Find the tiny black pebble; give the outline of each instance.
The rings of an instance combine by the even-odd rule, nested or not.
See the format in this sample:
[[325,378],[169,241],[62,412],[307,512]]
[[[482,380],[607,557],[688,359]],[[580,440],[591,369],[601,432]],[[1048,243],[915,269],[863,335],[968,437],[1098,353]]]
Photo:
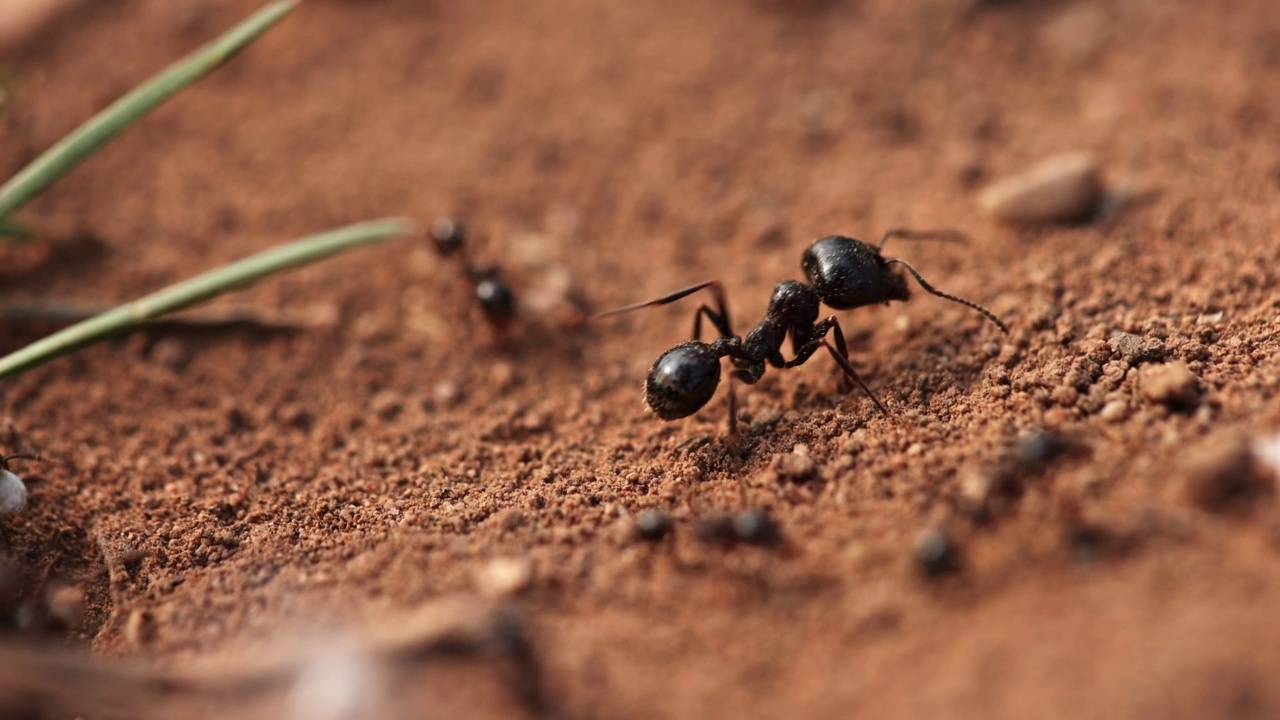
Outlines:
[[1091,562],[1103,559],[1111,548],[1112,542],[1112,536],[1103,528],[1091,525],[1079,525],[1068,530],[1066,534],[1066,540],[1073,558],[1080,562]]
[[746,543],[763,546],[775,545],[782,539],[777,523],[763,510],[740,511],[733,516],[732,523],[734,533],[739,540]]
[[670,534],[672,527],[671,519],[662,512],[647,509],[639,514],[635,523],[635,529],[637,537],[645,541],[654,542],[660,541]]
[[1027,464],[1040,464],[1047,463],[1064,455],[1070,448],[1069,443],[1061,437],[1047,432],[1037,432],[1019,441],[1017,451],[1019,460]]
[[917,536],[914,553],[917,564],[926,577],[935,578],[954,573],[960,570],[960,556],[958,547],[943,531],[936,529],[927,529]]

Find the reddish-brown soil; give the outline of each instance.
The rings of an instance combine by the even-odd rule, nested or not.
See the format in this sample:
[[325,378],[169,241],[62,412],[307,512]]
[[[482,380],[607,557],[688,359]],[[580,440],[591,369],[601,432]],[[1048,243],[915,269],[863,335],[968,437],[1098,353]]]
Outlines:
[[[873,240],[888,227],[956,227],[975,242],[890,244],[938,287],[988,306],[1010,325],[1008,336],[969,310],[919,292],[912,302],[839,314],[861,374],[892,412],[883,417],[861,392],[842,393],[827,356],[739,390],[744,439],[729,443],[722,397],[691,419],[665,424],[644,412],[638,389],[653,358],[687,336],[697,299],[572,330],[537,301],[504,343],[484,327],[462,278],[419,240],[378,247],[263,283],[224,302],[330,319],[316,330],[153,331],[101,345],[4,382],[0,450],[41,452],[44,462],[24,464],[32,502],[3,524],[11,645],[0,691],[42,712],[135,716],[321,716],[343,704],[292,682],[295,658],[331,655],[362,703],[350,716],[427,717],[1276,717],[1280,710],[1280,512],[1264,469],[1232,466],[1231,443],[1280,433],[1280,287],[1280,16],[1273,1],[965,2],[718,0],[704,2],[311,0],[241,56],[131,129],[23,211],[37,241],[0,249],[5,303],[113,303],[291,238],[365,218],[456,213],[474,228],[478,256],[500,262],[518,293],[542,301],[549,276],[598,309],[640,300],[704,279],[724,280],[739,332],[759,317],[775,282],[800,277],[799,256],[810,239],[835,232]],[[7,176],[122,91],[251,12],[256,0],[132,1],[89,4],[7,58],[13,93],[0,118],[0,174]],[[1093,151],[1119,206],[1100,220],[1072,226],[1004,227],[979,212],[981,187],[1058,152]],[[718,512],[767,509],[784,538],[772,548],[707,542],[695,531]],[[1178,405],[1151,398],[1149,368],[1178,360],[1198,378],[1198,394]],[[912,556],[923,529],[942,530],[959,549],[956,571],[929,579]],[[653,544],[634,539],[634,516],[648,508],[671,515],[674,536]],[[1060,457],[1014,459],[1040,431],[1067,444]],[[0,350],[14,350],[50,328],[5,323]],[[533,572],[527,586],[496,599],[502,569]],[[65,615],[78,588],[86,606],[68,632],[47,615]],[[457,615],[453,641],[413,623],[450,624]],[[363,656],[381,680],[359,685]]]

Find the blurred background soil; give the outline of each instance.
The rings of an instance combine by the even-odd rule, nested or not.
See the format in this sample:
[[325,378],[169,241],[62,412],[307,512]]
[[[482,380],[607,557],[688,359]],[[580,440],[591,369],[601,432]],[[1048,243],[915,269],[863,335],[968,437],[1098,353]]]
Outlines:
[[[498,262],[525,304],[520,325],[504,341],[483,324],[465,280],[420,238],[365,251],[266,282],[219,303],[318,319],[302,332],[265,327],[139,333],[65,358],[3,384],[0,450],[41,452],[44,462],[24,465],[32,502],[1,526],[8,667],[0,689],[37,711],[95,716],[498,717],[1274,717],[1280,714],[1280,516],[1273,490],[1279,428],[1280,16],[1274,2],[878,0],[532,1],[310,0],[241,56],[128,131],[23,212],[37,240],[0,247],[0,301],[110,304],[294,237],[369,217],[458,215],[472,228],[477,257]],[[739,333],[760,317],[775,282],[800,277],[799,255],[813,238],[838,233],[873,241],[889,227],[960,228],[973,243],[890,243],[937,287],[989,307],[1011,327],[1007,337],[970,310],[918,292],[912,302],[839,314],[859,372],[892,412],[882,416],[861,392],[843,393],[827,356],[738,389],[744,440],[729,443],[722,395],[690,420],[663,424],[642,408],[639,388],[654,357],[686,338],[697,299],[576,329],[557,322],[556,302],[572,296],[603,310],[712,278],[724,281]],[[0,172],[6,178],[107,102],[257,8],[256,0],[124,0],[80,5],[5,52]],[[981,188],[1062,152],[1092,152],[1108,191],[1102,212],[1073,224],[1002,224],[979,209]],[[751,508],[768,513],[780,535],[734,536],[715,518]],[[653,543],[637,537],[636,516],[647,509],[669,517],[672,533]],[[0,350],[10,352],[51,328],[6,320]]]

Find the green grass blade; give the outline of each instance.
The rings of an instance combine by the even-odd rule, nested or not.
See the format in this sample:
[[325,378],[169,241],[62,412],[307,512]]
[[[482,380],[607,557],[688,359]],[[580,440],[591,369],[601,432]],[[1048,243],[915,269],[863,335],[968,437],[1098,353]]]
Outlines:
[[174,285],[64,329],[0,359],[0,379],[12,376],[78,349],[138,327],[150,319],[185,308],[250,282],[278,272],[317,261],[350,248],[378,243],[408,234],[414,229],[412,223],[402,219],[385,219],[352,225],[315,235],[257,254]]
[[0,219],[9,216],[131,124],[175,94],[224,63],[285,16],[297,5],[298,0],[277,0],[262,9],[217,39],[161,72],[116,101],[54,145],[0,188]]

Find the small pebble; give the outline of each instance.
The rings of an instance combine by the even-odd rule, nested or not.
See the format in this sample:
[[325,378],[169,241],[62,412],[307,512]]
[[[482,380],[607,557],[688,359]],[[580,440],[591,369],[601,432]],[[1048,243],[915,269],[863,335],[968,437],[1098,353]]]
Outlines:
[[548,263],[539,268],[537,278],[522,294],[523,305],[535,316],[548,316],[558,309],[573,305],[573,280],[571,270],[561,263]]
[[1141,392],[1148,400],[1181,408],[1191,407],[1197,402],[1200,393],[1199,380],[1183,361],[1175,361],[1168,363],[1144,368],[1139,377]]
[[1104,421],[1110,423],[1116,423],[1125,420],[1128,416],[1129,411],[1128,404],[1125,400],[1119,399],[1107,401],[1099,413],[1099,417]]
[[511,389],[516,379],[516,369],[510,362],[502,361],[495,361],[489,364],[490,374],[489,381],[495,391],[503,393]]
[[497,520],[502,529],[509,532],[516,530],[524,523],[525,519],[524,513],[518,508],[511,507],[500,511],[497,515]]
[[532,562],[523,558],[497,558],[489,562],[478,570],[475,577],[478,591],[483,595],[494,598],[512,597],[526,590],[532,585],[534,572]]
[[645,510],[638,514],[635,522],[634,531],[637,538],[649,542],[658,542],[667,537],[672,532],[672,522],[667,514],[654,510]]
[[442,381],[435,384],[432,390],[432,399],[437,406],[444,407],[449,407],[454,405],[461,399],[462,393],[461,389],[457,383],[446,381]]
[[292,678],[289,690],[290,710],[282,720],[349,720],[353,718],[382,716],[385,709],[383,700],[386,689],[382,685],[382,664],[372,656],[367,647],[330,640],[313,648],[308,652]]
[[1076,523],[1069,526],[1064,533],[1064,540],[1074,560],[1078,562],[1093,562],[1103,559],[1111,550],[1115,540],[1110,532],[1099,526],[1086,523]]
[[1051,428],[1058,428],[1063,427],[1069,423],[1074,417],[1070,410],[1059,407],[1053,407],[1045,411],[1043,418],[1044,425]]
[[399,392],[392,390],[383,390],[374,395],[370,402],[370,411],[381,420],[388,421],[393,419],[401,413],[404,404],[403,397]]
[[1056,404],[1065,407],[1073,407],[1079,402],[1080,394],[1075,388],[1067,385],[1061,385],[1053,390],[1050,397]]
[[921,532],[915,539],[913,554],[918,568],[927,578],[936,578],[958,572],[960,568],[960,552],[953,540],[942,529],[930,528]]
[[771,516],[762,510],[753,510],[736,513],[732,519],[732,525],[734,532],[738,539],[745,543],[762,546],[769,546],[776,545],[781,539],[781,535],[778,525]]
[[1208,438],[1185,452],[1181,470],[1184,492],[1188,500],[1195,505],[1210,511],[1223,511],[1247,506],[1260,497],[1274,492],[1275,479],[1255,454],[1248,439],[1237,433],[1221,433]]
[[75,628],[79,623],[83,614],[85,598],[83,590],[75,586],[63,585],[58,585],[49,590],[47,597],[47,604],[50,619],[64,628]]
[[1073,5],[1060,12],[1045,25],[1039,33],[1042,46],[1059,61],[1071,65],[1080,65],[1097,57],[1113,29],[1107,13],[1102,7],[1091,5]]
[[1157,338],[1145,337],[1125,332],[1116,332],[1107,341],[1107,345],[1114,355],[1125,361],[1131,366],[1139,365],[1140,363],[1163,360],[1166,354],[1165,344]]
[[1254,441],[1251,447],[1254,456],[1264,469],[1276,477],[1280,478],[1280,434],[1273,435]]
[[1065,455],[1071,448],[1071,444],[1065,437],[1049,432],[1037,431],[1020,438],[1017,444],[1017,458],[1022,464],[1037,465],[1045,464]]
[[816,468],[815,463],[811,457],[809,447],[804,444],[797,444],[791,453],[775,455],[773,462],[773,469],[780,478],[795,481],[802,481],[813,476]]
[[136,647],[147,644],[154,639],[156,632],[156,623],[153,615],[147,611],[136,609],[131,611],[124,625],[124,636],[127,642]]
[[0,469],[0,515],[16,514],[26,507],[28,496],[28,491],[22,480],[10,470]]
[[1004,221],[1017,223],[1038,222],[1065,222],[1081,220],[1094,211],[1102,196],[1102,186],[1096,161],[1087,153],[1072,153],[1052,157],[1019,174],[1004,179],[986,188],[979,197],[979,203],[983,210]]
[[38,36],[41,30],[53,21],[56,16],[71,6],[70,0],[5,0],[0,6],[0,50],[9,51]]
[[314,417],[312,413],[303,406],[295,404],[289,404],[280,408],[278,415],[278,419],[281,425],[291,428],[304,431],[310,431],[314,425]]
[[1010,457],[993,463],[968,467],[960,476],[958,497],[960,508],[969,514],[973,521],[980,524],[986,523],[1007,513],[1025,493],[1026,471]]

